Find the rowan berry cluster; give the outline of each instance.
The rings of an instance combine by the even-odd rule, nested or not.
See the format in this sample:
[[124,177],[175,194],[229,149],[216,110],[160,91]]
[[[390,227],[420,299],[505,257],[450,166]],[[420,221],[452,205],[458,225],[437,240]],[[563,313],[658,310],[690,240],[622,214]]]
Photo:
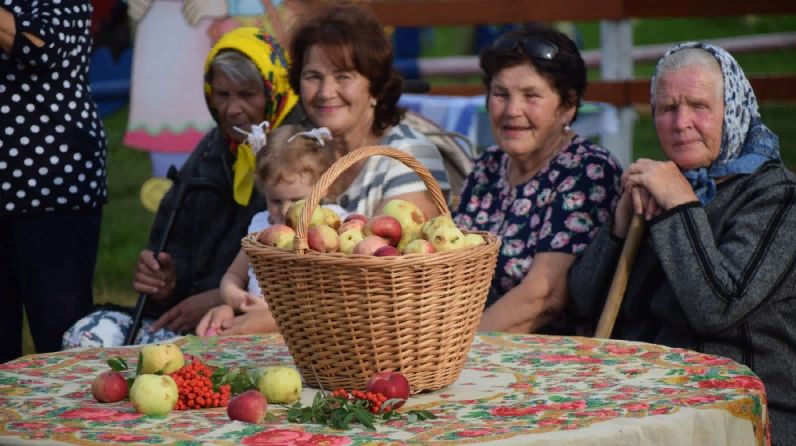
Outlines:
[[387,400],[386,396],[381,393],[361,391],[362,390],[353,390],[349,392],[342,388],[333,391],[331,394],[334,397],[350,401],[362,400],[366,402],[368,410],[374,414],[378,414],[386,411],[386,408],[382,407]]
[[230,385],[222,385],[218,387],[218,391],[214,391],[213,384],[211,380],[212,372],[208,366],[204,364],[198,359],[194,359],[191,363],[184,366],[171,374],[178,388],[178,400],[176,406],[176,410],[182,410],[197,409],[215,407],[226,407],[228,403],[231,390]]

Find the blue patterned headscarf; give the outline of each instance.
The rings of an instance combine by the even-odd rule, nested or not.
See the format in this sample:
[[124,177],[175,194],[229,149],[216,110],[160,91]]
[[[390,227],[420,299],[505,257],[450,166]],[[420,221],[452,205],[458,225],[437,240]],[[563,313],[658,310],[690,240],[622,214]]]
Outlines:
[[683,49],[690,48],[702,49],[711,54],[718,62],[721,68],[724,82],[724,111],[722,137],[719,155],[710,166],[682,171],[703,205],[707,204],[715,197],[716,191],[715,178],[735,174],[750,174],[766,161],[780,158],[778,137],[762,123],[755,94],[749,82],[738,63],[726,50],[710,44],[698,42],[687,42],[679,45],[669,50],[659,62],[652,80],[653,90],[661,63],[668,56]]

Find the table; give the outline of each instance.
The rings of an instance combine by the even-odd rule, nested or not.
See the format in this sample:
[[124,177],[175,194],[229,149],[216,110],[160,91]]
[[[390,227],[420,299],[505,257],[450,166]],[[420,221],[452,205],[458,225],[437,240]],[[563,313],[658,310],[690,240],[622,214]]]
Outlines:
[[[0,444],[180,444],[311,445],[492,444],[634,445],[639,444],[768,444],[769,438],[765,392],[761,381],[746,367],[727,359],[657,345],[574,337],[490,334],[476,336],[465,369],[456,383],[443,390],[411,397],[405,407],[429,409],[440,418],[411,424],[401,419],[378,425],[375,432],[359,428],[340,432],[317,425],[288,424],[283,407],[272,405],[268,409],[281,420],[255,425],[229,421],[224,409],[173,412],[163,418],[137,415],[129,402],[102,404],[93,401],[89,386],[96,375],[106,368],[105,359],[119,354],[134,366],[137,348],[82,349],[50,354],[31,355],[0,366]],[[205,347],[205,359],[230,365],[262,366],[291,363],[291,358],[280,335],[223,337]],[[317,390],[305,387],[301,400],[308,405]]]

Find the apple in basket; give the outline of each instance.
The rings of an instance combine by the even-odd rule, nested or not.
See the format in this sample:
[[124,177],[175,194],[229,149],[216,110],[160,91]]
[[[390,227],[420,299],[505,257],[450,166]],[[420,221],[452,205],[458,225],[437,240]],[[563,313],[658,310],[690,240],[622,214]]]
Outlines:
[[91,390],[93,396],[98,402],[109,403],[120,401],[124,399],[128,396],[128,383],[123,374],[117,371],[108,370],[98,375],[93,382]]
[[380,393],[384,395],[388,400],[393,399],[398,399],[402,401],[389,408],[396,409],[402,406],[409,397],[410,393],[410,386],[409,382],[405,376],[398,372],[383,371],[374,373],[370,378],[365,389],[369,392]]
[[395,246],[401,251],[410,242],[420,237],[420,231],[423,225],[426,221],[425,215],[415,204],[409,201],[398,199],[394,199],[387,202],[381,210],[380,215],[392,216],[398,220],[402,229],[402,235],[400,240]]
[[373,255],[378,257],[387,256],[400,256],[401,252],[395,247],[390,245],[386,245],[388,246],[383,246],[376,250]]
[[451,217],[446,215],[440,215],[442,216],[437,216],[430,219],[425,223],[423,225],[421,229],[421,237],[429,241],[433,238],[433,234],[440,229],[445,228],[457,228]]
[[486,244],[486,242],[482,236],[478,234],[471,233],[464,236],[464,247],[471,247],[478,246]]
[[395,246],[399,243],[402,237],[402,227],[400,222],[395,217],[387,215],[378,215],[368,221],[364,228],[364,235],[376,235],[388,240],[390,245]]
[[257,237],[258,241],[263,244],[281,249],[291,250],[293,246],[293,242],[295,235],[295,230],[284,224],[275,224],[262,231]]
[[343,221],[343,223],[347,223],[348,222],[358,220],[365,224],[368,222],[369,218],[366,216],[362,214],[356,213],[351,213],[347,215]]
[[353,254],[355,246],[364,239],[364,235],[360,229],[353,228],[341,233],[339,236],[339,248],[340,252],[350,255]]
[[[304,198],[293,203],[286,212],[285,217],[285,223],[294,230],[297,229],[300,216],[306,201]],[[308,229],[314,226],[326,223],[326,216],[322,207],[316,207],[313,212],[310,220]]]
[[350,220],[343,223],[341,225],[338,229],[338,234],[342,234],[347,231],[352,230],[357,230],[363,233],[366,221],[358,219],[353,219],[355,220]]
[[440,229],[433,233],[432,238],[429,240],[436,252],[443,252],[457,250],[465,247],[465,241],[464,234],[458,228],[454,227],[452,228],[446,227]]
[[416,239],[409,243],[403,250],[403,254],[427,254],[435,252],[433,245],[428,241],[424,239]]
[[334,228],[327,225],[320,225],[310,228],[307,234],[307,240],[309,249],[323,253],[337,252],[340,245],[340,241],[337,233]]
[[341,221],[340,217],[333,209],[322,207],[321,209],[324,214],[324,224],[329,226],[336,230],[341,226]]
[[357,254],[372,255],[380,248],[384,246],[388,246],[389,244],[387,240],[381,237],[374,235],[369,235],[355,245],[353,250],[353,254]]

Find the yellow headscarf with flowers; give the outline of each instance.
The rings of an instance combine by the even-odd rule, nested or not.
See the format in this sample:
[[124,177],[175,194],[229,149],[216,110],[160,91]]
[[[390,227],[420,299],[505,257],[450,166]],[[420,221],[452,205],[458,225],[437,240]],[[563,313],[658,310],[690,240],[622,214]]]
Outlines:
[[[241,27],[233,30],[222,36],[210,51],[205,62],[205,74],[209,71],[212,62],[216,55],[223,51],[234,50],[248,57],[255,64],[262,76],[266,103],[264,117],[272,129],[279,125],[298,102],[298,97],[290,87],[288,77],[288,62],[286,54],[273,37],[254,27]],[[254,185],[255,155],[249,142],[245,141],[237,146],[237,156],[234,164],[233,195],[237,203],[243,206],[248,205]],[[207,79],[204,84],[205,98],[212,115],[218,121],[218,117],[210,102],[212,88]]]

